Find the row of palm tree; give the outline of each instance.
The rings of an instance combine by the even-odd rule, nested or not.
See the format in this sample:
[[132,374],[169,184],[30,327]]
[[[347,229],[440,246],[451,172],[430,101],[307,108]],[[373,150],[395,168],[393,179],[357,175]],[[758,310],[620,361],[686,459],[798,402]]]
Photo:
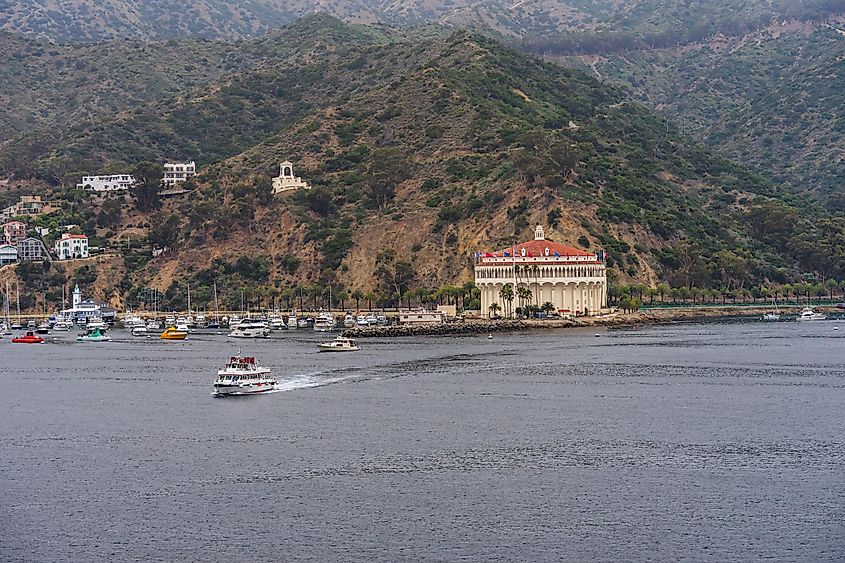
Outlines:
[[716,288],[688,287],[671,287],[663,282],[652,287],[642,284],[612,286],[609,290],[610,303],[617,303],[626,297],[637,297],[642,302],[652,305],[656,302],[663,304],[691,304],[744,303],[768,302],[775,300],[787,303],[794,300],[795,303],[808,302],[815,298],[819,303],[825,298],[832,302],[837,298],[845,299],[845,282],[829,279],[822,283],[804,282],[777,284],[770,283],[747,288],[741,287],[737,288],[721,287]]

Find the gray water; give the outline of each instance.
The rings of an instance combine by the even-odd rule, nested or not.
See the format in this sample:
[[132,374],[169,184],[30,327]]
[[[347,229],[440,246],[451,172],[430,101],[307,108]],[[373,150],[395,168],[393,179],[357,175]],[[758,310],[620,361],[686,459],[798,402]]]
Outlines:
[[[66,334],[41,347],[0,342],[0,559],[33,561],[200,560],[214,561],[597,560],[845,560],[845,322],[790,323],[694,324],[602,332],[560,331],[477,337],[366,340],[358,354],[317,354],[314,344],[320,337],[306,331],[283,333],[265,342],[231,343],[221,336],[195,335],[183,343],[136,339],[116,330],[112,344],[81,344]],[[262,396],[222,399],[211,396],[213,374],[238,347],[274,370],[282,391]]]

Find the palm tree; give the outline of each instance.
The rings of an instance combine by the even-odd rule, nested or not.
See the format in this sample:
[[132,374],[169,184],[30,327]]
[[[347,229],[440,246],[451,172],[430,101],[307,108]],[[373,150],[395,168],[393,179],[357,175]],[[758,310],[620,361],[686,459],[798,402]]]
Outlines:
[[555,308],[554,304],[548,301],[547,301],[542,304],[541,309],[547,315],[552,312]]
[[494,302],[488,308],[490,312],[492,317],[496,317],[498,313],[501,308],[500,308],[499,304]]
[[657,293],[660,295],[661,303],[664,303],[665,297],[665,296],[670,290],[669,286],[665,283],[659,283],[656,288]]
[[514,297],[514,292],[513,287],[509,282],[500,289],[499,294],[500,298],[505,302],[506,306],[506,314],[508,317],[512,316],[512,304]]
[[373,291],[369,291],[362,297],[367,301],[368,305],[368,310],[372,312],[372,302],[377,299],[376,295]]
[[517,295],[519,299],[521,307],[525,310],[525,304],[527,301],[530,305],[533,295],[533,292],[529,288],[525,286],[521,286],[517,288]]
[[359,289],[355,289],[352,293],[352,298],[355,299],[356,305],[356,310],[360,310],[360,301],[364,296],[363,292]]
[[343,310],[345,310],[345,301],[349,299],[349,294],[345,291],[339,291],[336,295],[336,300],[340,301],[341,307],[339,307]]

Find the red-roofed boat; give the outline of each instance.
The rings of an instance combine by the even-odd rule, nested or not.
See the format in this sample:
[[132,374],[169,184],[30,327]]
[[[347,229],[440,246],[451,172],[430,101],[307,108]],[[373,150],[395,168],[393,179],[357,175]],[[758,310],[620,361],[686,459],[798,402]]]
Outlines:
[[39,336],[38,336],[32,331],[27,331],[25,335],[20,337],[13,338],[12,341],[14,343],[37,344],[45,343],[45,340]]

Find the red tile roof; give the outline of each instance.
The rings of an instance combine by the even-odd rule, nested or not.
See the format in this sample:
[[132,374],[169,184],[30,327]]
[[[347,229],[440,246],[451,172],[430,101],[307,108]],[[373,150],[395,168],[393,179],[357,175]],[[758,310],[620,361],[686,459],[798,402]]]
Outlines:
[[[504,256],[505,252],[511,253],[515,251],[517,257],[522,256],[522,248],[526,251],[525,256],[541,257],[546,256],[555,256],[555,251],[561,256],[594,256],[594,253],[587,252],[567,245],[546,240],[532,240],[507,248],[503,249],[494,253],[494,256]],[[548,249],[548,254],[545,250]]]

